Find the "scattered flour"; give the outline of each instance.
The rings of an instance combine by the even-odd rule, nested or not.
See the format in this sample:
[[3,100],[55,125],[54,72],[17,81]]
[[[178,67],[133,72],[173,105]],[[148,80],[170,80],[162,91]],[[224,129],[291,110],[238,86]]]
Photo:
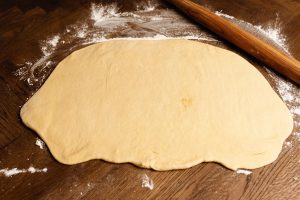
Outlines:
[[150,12],[155,10],[156,9],[156,5],[151,3],[149,0],[146,4],[137,5],[137,10],[139,11],[146,12]]
[[37,138],[36,139],[36,143],[34,143],[38,146],[39,146],[40,149],[44,149],[45,145],[45,144],[41,139]]
[[295,108],[291,108],[290,111],[295,115],[300,116],[300,107],[293,107]]
[[219,16],[224,17],[228,19],[234,19],[234,17],[226,14],[222,13],[222,9],[221,11],[216,11],[215,14]]
[[[267,25],[264,29],[262,25],[254,26],[256,28],[262,33],[265,35],[266,35],[272,40],[278,44],[278,45],[284,49],[285,53],[291,54],[290,53],[286,44],[286,38],[285,36],[281,34],[281,26],[279,26],[276,22],[274,28],[271,24]],[[278,18],[275,20],[278,21]]]
[[86,35],[87,34],[85,30],[79,30],[77,34],[78,38],[84,38]]
[[148,175],[144,174],[142,177],[142,186],[143,188],[147,188],[151,190],[153,190],[154,186],[154,183],[152,179],[151,178],[150,179]]
[[252,174],[252,171],[242,169],[238,169],[236,172],[236,173],[241,174],[248,175]]
[[285,148],[289,149],[293,147],[293,142],[291,141],[286,141],[284,144],[284,148]]
[[49,170],[47,168],[39,169],[37,169],[33,167],[29,167],[27,170],[28,172],[32,173],[43,172],[45,173]]
[[57,45],[60,39],[60,36],[57,35],[47,41],[48,44],[55,48]]
[[25,62],[24,66],[18,69],[14,74],[20,78],[20,80],[26,80],[28,84],[32,86],[33,85],[37,82],[41,82],[45,79],[46,75],[44,74],[39,77],[38,77],[34,74],[36,70],[41,71],[46,68],[50,66],[54,63],[50,60],[53,56],[56,50],[60,40],[60,36],[59,35],[55,35],[55,36],[49,38],[45,40],[40,42],[40,46],[42,54],[42,56],[35,61],[34,62],[28,61]]
[[288,47],[286,43],[286,36],[282,34],[282,26],[281,26],[278,14],[276,16],[276,20],[264,25],[254,25],[248,22],[242,21],[244,20],[239,20],[234,17],[227,14],[222,13],[222,10],[220,11],[215,12],[216,15],[221,16],[227,19],[241,27],[247,31],[270,43],[279,49],[290,55],[290,53]]
[[116,4],[112,4],[108,6],[97,5],[94,3],[92,3],[91,6],[91,18],[94,22],[95,27],[96,26],[99,25],[103,22],[108,23],[106,22],[110,20],[108,19],[111,19],[115,17],[119,17],[117,5]]
[[25,173],[45,173],[49,170],[47,168],[39,169],[35,168],[31,166],[27,169],[22,169],[14,168],[10,169],[6,168],[4,169],[0,169],[0,174],[4,174],[6,177],[10,177],[18,174]]
[[300,133],[299,132],[296,132],[292,133],[292,134],[297,141],[300,142]]

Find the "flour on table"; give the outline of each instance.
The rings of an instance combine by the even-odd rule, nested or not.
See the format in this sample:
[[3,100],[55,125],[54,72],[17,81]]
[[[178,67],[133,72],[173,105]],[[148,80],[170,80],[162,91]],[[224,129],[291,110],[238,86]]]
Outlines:
[[6,168],[4,169],[0,169],[0,175],[2,174],[6,176],[6,177],[10,177],[18,174],[25,173],[45,173],[49,170],[46,168],[41,169],[35,168],[31,166],[27,169],[22,169],[14,168],[10,169]]
[[248,22],[242,21],[244,20],[239,20],[234,17],[227,14],[222,13],[222,10],[220,11],[215,12],[216,15],[226,18],[240,27],[262,39],[281,50],[286,53],[290,55],[289,48],[288,50],[288,46],[286,43],[286,36],[282,34],[282,28],[280,23],[278,13],[276,16],[275,22],[273,21],[267,24],[263,25],[254,25]]
[[42,52],[44,55],[45,56],[51,55],[55,49],[56,49],[58,44],[60,40],[60,36],[59,35],[55,35],[55,36],[49,38],[41,42],[41,48]]
[[49,44],[53,47],[56,47],[60,39],[60,36],[57,35],[55,36],[46,42]]
[[238,169],[236,172],[236,173],[241,174],[248,175],[252,174],[252,171],[242,169]]
[[137,10],[144,12],[146,12],[153,11],[157,8],[158,4],[152,1],[148,0],[147,2],[143,2],[143,3],[137,5]]
[[41,139],[37,138],[36,137],[36,142],[35,143],[40,149],[44,149],[45,145],[45,144]]
[[108,21],[111,19],[115,18],[113,17],[117,17],[121,16],[117,13],[118,11],[118,9],[116,4],[112,4],[107,6],[95,5],[97,4],[93,3],[91,5],[91,18],[94,22],[95,27],[96,26],[101,24],[102,23],[110,23],[106,21]]
[[293,132],[292,134],[297,141],[300,142],[300,133],[298,132]]
[[152,179],[146,174],[145,173],[142,177],[142,186],[143,188],[147,188],[151,190],[153,190],[154,186],[154,183]]
[[34,61],[26,61],[23,67],[19,68],[14,74],[20,78],[20,80],[26,80],[29,86],[30,85],[34,85],[36,82],[45,80],[43,79],[47,76],[43,75],[39,77],[33,74],[37,71],[35,70],[41,71],[46,68],[52,65],[53,64],[51,60],[52,57],[55,52],[60,40],[60,36],[59,35],[55,35],[45,40],[40,42],[40,47],[42,54],[42,56],[38,59]]
[[300,108],[299,107],[295,107],[291,109],[291,111],[294,115],[298,115],[299,117],[300,113]]
[[291,141],[286,141],[284,144],[284,148],[285,148],[289,149],[293,147],[293,142]]
[[234,17],[226,14],[222,13],[222,9],[221,11],[216,11],[215,13],[216,15],[224,17],[228,19],[234,19]]

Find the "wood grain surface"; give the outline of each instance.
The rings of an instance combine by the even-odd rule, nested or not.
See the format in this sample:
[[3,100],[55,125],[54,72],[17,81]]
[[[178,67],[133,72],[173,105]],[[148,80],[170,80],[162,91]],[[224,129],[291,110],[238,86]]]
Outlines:
[[[151,170],[138,168],[130,164],[113,164],[99,160],[95,160],[75,165],[69,166],[58,163],[51,155],[47,147],[40,149],[36,144],[37,134],[27,128],[21,123],[19,115],[20,108],[33,93],[37,90],[59,61],[76,49],[88,45],[85,40],[80,37],[70,41],[68,29],[76,33],[78,22],[85,22],[89,32],[95,33],[91,29],[90,12],[91,2],[80,0],[42,0],[38,1],[30,0],[8,0],[0,2],[0,150],[0,170],[16,168],[21,169],[26,169],[31,166],[41,169],[47,167],[47,173],[22,173],[7,177],[0,171],[0,199],[206,199],[272,199],[277,200],[286,199],[293,200],[300,199],[300,138],[298,134],[300,130],[300,116],[296,115],[300,108],[300,92],[299,88],[286,82],[278,85],[277,79],[263,68],[261,64],[242,53],[239,53],[254,64],[269,81],[276,92],[280,92],[286,86],[292,97],[284,95],[288,107],[294,111],[295,128],[284,147],[278,159],[270,165],[254,170],[248,176],[231,171],[216,163],[203,163],[189,169],[164,172],[158,172]],[[238,0],[217,1],[213,0],[198,0],[197,2],[213,11],[221,11],[239,20],[264,27],[275,26],[275,21],[281,28],[281,34],[285,36],[288,49],[292,56],[300,60],[300,2],[296,0],[254,0],[250,1]],[[65,41],[66,45],[60,45],[50,59],[49,65],[41,71],[33,72],[42,81],[32,82],[17,75],[20,69],[37,62],[43,55],[41,48],[44,40],[57,34],[61,36],[60,42]],[[109,37],[138,36],[142,33],[159,33],[164,30],[148,24],[137,25],[133,22],[126,22],[127,25],[110,32]],[[148,1],[128,1],[122,0],[109,2],[102,0],[94,3],[110,4],[116,1],[120,11],[125,12],[133,12],[141,5],[147,5]],[[172,5],[156,0],[156,7],[161,13],[154,11],[143,15],[156,15],[175,9]],[[218,41],[211,44],[239,52],[239,51],[219,38],[215,37]],[[141,185],[146,174],[153,181],[155,187],[151,190]],[[195,28],[187,26],[188,31],[212,35],[203,27]],[[178,25],[181,21],[174,20],[172,24]],[[101,28],[97,31],[102,32],[108,30]],[[194,25],[191,21],[185,22]]]

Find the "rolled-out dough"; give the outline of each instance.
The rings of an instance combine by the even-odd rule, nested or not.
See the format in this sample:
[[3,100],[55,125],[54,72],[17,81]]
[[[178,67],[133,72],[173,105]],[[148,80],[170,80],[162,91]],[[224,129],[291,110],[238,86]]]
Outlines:
[[44,140],[57,160],[65,164],[74,164],[93,159],[100,159],[117,163],[129,162],[142,167],[163,170],[187,168],[202,162],[216,161],[231,169],[244,168],[250,169],[260,167],[270,163],[276,159],[281,150],[283,142],[293,129],[293,120],[287,108],[262,75],[248,62],[238,55],[229,51],[199,42],[183,40],[174,40],[152,41],[135,40],[129,41],[118,40],[95,44],[74,52],[62,61],[56,68],[45,83],[21,109],[21,118],[26,125],[37,132]]

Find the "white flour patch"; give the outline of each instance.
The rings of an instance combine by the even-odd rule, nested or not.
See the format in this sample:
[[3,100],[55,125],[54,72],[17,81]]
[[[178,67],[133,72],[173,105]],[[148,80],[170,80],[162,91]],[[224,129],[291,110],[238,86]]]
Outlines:
[[157,5],[149,1],[145,3],[140,5],[137,5],[137,9],[138,11],[147,12],[154,11],[156,9]]
[[289,149],[293,147],[293,142],[291,141],[286,141],[284,144],[284,148],[285,148]]
[[227,14],[222,13],[222,10],[220,11],[215,12],[216,15],[221,16],[227,19],[236,24],[240,27],[264,40],[274,46],[286,53],[290,55],[289,48],[288,50],[288,46],[286,43],[286,36],[282,34],[282,29],[278,14],[276,16],[276,20],[264,25],[254,25],[248,22],[242,21],[244,20],[239,20]]
[[57,45],[60,39],[60,36],[57,35],[47,41],[48,44],[55,48]]
[[142,186],[143,188],[147,188],[151,190],[153,190],[154,186],[154,183],[152,179],[146,174],[145,173],[142,177]]
[[238,174],[248,175],[252,174],[252,171],[241,169],[239,169],[235,172]]
[[164,19],[158,16],[154,16],[156,17],[152,17],[151,20],[157,21],[162,20]]
[[276,22],[275,26],[269,25],[271,24],[267,25],[264,29],[262,25],[255,26],[259,31],[265,35],[266,35],[275,42],[281,47],[284,49],[285,53],[286,53],[290,54],[288,48],[286,44],[286,38],[285,36],[281,34],[281,28]]
[[41,42],[41,48],[42,52],[44,55],[45,56],[51,55],[53,52],[57,47],[57,44],[58,46],[60,40],[60,36],[58,35],[54,35],[56,36],[51,37],[46,40]]
[[299,132],[296,132],[292,133],[292,134],[297,141],[300,142],[300,133]]
[[27,170],[28,172],[32,173],[43,172],[45,173],[49,170],[47,168],[39,169],[37,169],[33,167],[29,167]]
[[78,30],[76,36],[79,38],[85,38],[87,36],[88,32],[87,28],[88,30],[88,25],[86,24],[84,24],[79,28],[76,29]]
[[125,36],[144,37],[148,37],[152,35],[159,34],[171,36],[185,36],[193,34],[194,35],[201,35],[202,37],[206,36],[210,38],[214,38],[212,36],[200,31],[199,27],[196,25],[191,23],[185,18],[180,15],[174,10],[162,9],[155,9],[155,6],[149,3],[145,5],[140,5],[136,11],[130,12],[119,12],[119,9],[116,4],[112,4],[107,6],[98,5],[94,4],[91,5],[91,13],[90,18],[93,22],[94,28],[102,30],[102,35],[107,37],[111,33],[122,32],[126,32]]
[[54,35],[54,36],[40,42],[40,47],[42,54],[40,58],[35,61],[27,61],[25,62],[23,67],[19,68],[14,74],[20,78],[20,80],[26,80],[28,84],[29,85],[33,85],[37,82],[39,81],[43,81],[45,77],[45,75],[38,77],[35,74],[36,70],[41,71],[46,68],[50,66],[52,63],[51,59],[55,51],[56,50],[60,40],[60,36],[58,35]]
[[94,25],[97,26],[101,26],[101,24],[107,24],[114,20],[114,17],[116,21],[119,17],[117,5],[116,4],[112,4],[107,6],[98,5],[94,3],[92,3],[91,8],[91,18],[94,22]]
[[36,142],[35,143],[40,149],[44,149],[45,145],[45,144],[41,139],[37,138],[36,137]]
[[216,11],[215,14],[219,16],[224,17],[228,19],[234,19],[234,17],[226,14],[222,13],[222,9],[221,11]]
[[6,168],[4,169],[0,169],[0,174],[2,174],[6,176],[6,177],[10,177],[18,174],[25,173],[45,173],[49,170],[46,168],[41,169],[35,168],[31,166],[27,169],[22,169],[14,168],[10,169]]
[[79,30],[77,36],[80,38],[84,38],[86,36],[86,32],[84,30],[80,30],[80,32]]
[[300,116],[300,108],[298,107],[294,107],[289,110],[295,115]]

